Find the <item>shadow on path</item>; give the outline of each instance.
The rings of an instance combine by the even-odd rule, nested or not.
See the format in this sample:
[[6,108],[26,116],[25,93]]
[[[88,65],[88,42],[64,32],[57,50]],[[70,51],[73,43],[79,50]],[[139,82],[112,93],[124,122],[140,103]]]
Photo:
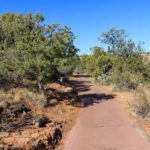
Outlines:
[[115,95],[111,94],[101,93],[93,86],[97,86],[96,85],[87,80],[87,75],[78,75],[74,77],[77,78],[73,81],[75,86],[79,93],[78,98],[80,101],[82,107],[86,107],[94,105],[96,103],[101,103],[99,102],[104,101],[113,100],[115,97]]
[[103,101],[111,100],[115,98],[115,95],[111,94],[107,94],[103,93],[100,94],[97,93],[93,94],[87,94],[79,95],[79,98],[81,102],[83,107],[86,107],[91,106],[97,103],[99,103]]

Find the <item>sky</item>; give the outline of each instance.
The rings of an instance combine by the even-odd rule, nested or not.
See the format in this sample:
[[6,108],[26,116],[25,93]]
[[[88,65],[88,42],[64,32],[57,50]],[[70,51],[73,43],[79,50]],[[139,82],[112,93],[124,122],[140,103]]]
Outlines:
[[145,42],[144,47],[146,51],[150,51],[150,0],[0,0],[0,15],[8,12],[15,13],[21,13],[25,14],[31,11],[34,15],[37,12],[41,12],[45,17],[46,23],[50,24],[54,23],[58,23],[62,25],[69,26],[77,37],[75,44],[80,50],[80,54],[90,53],[90,48],[97,46],[103,46],[101,42],[98,39],[102,33],[107,31],[113,27],[126,30],[127,34],[136,42],[142,41]]

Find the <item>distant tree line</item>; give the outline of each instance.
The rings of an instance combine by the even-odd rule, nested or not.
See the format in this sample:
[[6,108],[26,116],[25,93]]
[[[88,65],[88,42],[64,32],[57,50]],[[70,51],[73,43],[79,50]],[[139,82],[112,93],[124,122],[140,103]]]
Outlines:
[[142,56],[141,53],[143,52],[142,43],[136,44],[133,40],[128,37],[124,30],[112,28],[107,32],[102,34],[99,39],[103,43],[108,45],[108,47],[105,51],[105,49],[101,47],[95,47],[91,49],[92,53],[88,55],[82,55],[80,58],[80,65],[78,69],[81,71],[87,72],[89,74],[98,82],[100,82],[104,84],[114,84],[117,88],[122,89],[135,89],[141,84],[145,84],[149,83],[150,79],[150,64],[148,61],[144,61]]

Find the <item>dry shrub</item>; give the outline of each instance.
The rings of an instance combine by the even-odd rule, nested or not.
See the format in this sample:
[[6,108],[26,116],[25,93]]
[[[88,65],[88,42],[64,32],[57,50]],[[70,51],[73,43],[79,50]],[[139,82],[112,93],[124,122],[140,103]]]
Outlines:
[[0,90],[0,104],[3,104],[7,102],[7,103],[14,104],[19,103],[25,100],[29,100],[38,101],[44,100],[44,96],[45,95],[34,92],[27,90],[29,89],[23,88],[14,88],[8,91],[2,90]]
[[131,105],[132,109],[135,114],[143,117],[148,117],[149,119],[150,115],[150,95],[148,93],[148,89],[147,91],[144,87],[140,87],[136,90],[135,94],[134,99],[131,103]]

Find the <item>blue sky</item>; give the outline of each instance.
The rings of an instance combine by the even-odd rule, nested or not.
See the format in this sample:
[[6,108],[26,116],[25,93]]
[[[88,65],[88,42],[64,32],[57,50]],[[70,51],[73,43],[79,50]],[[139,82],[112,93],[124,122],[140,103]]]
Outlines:
[[145,41],[145,46],[144,46],[147,51],[150,51],[150,0],[0,0],[0,15],[7,12],[20,13],[24,14],[28,12],[36,13],[37,12],[41,12],[45,17],[47,23],[61,23],[59,24],[70,26],[77,37],[75,44],[82,51],[79,53],[89,53],[90,51],[89,49],[94,46],[101,46],[102,44],[98,41],[98,37],[100,36],[102,32],[106,31],[113,27],[125,29],[131,38],[133,38],[136,42],[141,41]]

